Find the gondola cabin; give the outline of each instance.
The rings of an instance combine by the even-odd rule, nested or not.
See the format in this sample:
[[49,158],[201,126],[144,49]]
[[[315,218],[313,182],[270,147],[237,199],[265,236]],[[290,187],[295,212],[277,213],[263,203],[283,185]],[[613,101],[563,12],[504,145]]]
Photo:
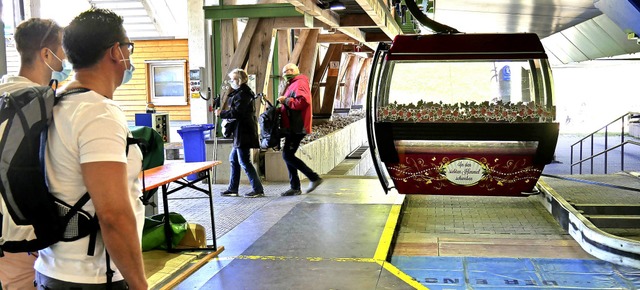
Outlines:
[[518,34],[460,34],[398,35],[391,44],[381,44],[374,55],[367,99],[367,130],[375,168],[385,191],[395,188],[402,194],[509,196],[525,196],[531,194],[546,164],[552,163],[560,125],[555,120],[551,72],[543,46],[536,34],[522,33]]

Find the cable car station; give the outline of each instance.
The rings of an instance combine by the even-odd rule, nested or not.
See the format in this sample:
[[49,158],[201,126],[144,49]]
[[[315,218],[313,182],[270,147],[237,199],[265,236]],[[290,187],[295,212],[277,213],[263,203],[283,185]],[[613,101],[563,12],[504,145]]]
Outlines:
[[[220,197],[229,179],[228,154],[233,142],[221,137],[218,125],[205,141],[206,177],[181,187],[162,180],[155,213],[180,212],[190,223],[202,225],[208,248],[143,252],[150,289],[640,289],[640,127],[636,127],[640,103],[611,101],[625,113],[604,117],[571,113],[590,100],[566,94],[564,80],[569,69],[582,63],[631,63],[638,72],[640,5],[632,0],[503,1],[421,0],[281,0],[185,1],[187,35],[169,35],[174,2],[166,0],[91,0],[87,3],[123,15],[127,31],[136,45],[134,83],[118,89],[114,100],[121,103],[130,123],[134,123],[147,104],[164,116],[145,125],[164,129],[166,164],[180,163],[178,150],[192,150],[170,133],[169,126],[218,122],[213,113],[217,99],[224,108],[230,88],[228,73],[239,67],[247,71],[251,88],[272,103],[283,93],[282,67],[293,62],[310,81],[314,126],[323,124],[333,130],[314,129],[297,154],[325,180],[314,192],[292,196],[280,196],[290,185],[281,151],[255,149],[251,156],[264,184],[264,198]],[[163,98],[152,76],[164,66],[176,66],[184,80],[184,95]],[[607,119],[581,133],[565,134],[578,118]],[[132,25],[137,14],[149,15],[152,21]],[[356,115],[347,125],[331,125],[342,118]],[[261,102],[255,102],[258,115],[266,109]],[[208,196],[209,202],[196,198],[197,191]],[[4,55],[11,72],[9,46]],[[240,190],[248,189],[245,175]]]

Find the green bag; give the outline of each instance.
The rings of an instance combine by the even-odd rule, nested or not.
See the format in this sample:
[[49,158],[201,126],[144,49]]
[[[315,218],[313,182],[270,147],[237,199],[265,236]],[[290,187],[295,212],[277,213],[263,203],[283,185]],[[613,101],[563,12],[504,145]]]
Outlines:
[[[164,214],[159,214],[154,216],[146,217],[145,220],[142,238],[142,250],[147,251],[155,249],[166,249],[166,239],[164,231]],[[177,246],[184,237],[188,229],[188,223],[181,214],[173,212],[169,212],[169,219],[171,227],[173,233],[172,242],[173,247]]]

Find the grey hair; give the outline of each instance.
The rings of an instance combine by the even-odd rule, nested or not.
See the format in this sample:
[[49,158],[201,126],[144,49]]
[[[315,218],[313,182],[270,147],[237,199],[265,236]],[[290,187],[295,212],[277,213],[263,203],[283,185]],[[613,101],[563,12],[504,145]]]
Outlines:
[[242,84],[247,83],[248,79],[248,75],[243,69],[235,68],[237,69],[233,69],[229,74],[229,78],[234,78],[234,75],[240,82],[238,83]]

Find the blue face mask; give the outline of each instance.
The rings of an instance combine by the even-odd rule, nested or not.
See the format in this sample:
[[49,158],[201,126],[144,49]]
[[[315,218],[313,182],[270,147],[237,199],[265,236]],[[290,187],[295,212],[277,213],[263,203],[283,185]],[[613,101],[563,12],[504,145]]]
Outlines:
[[69,76],[72,70],[72,65],[65,59],[66,60],[62,60],[54,53],[49,48],[49,50],[56,59],[60,61],[62,65],[62,69],[61,71],[57,71],[53,69],[50,65],[45,62],[46,65],[52,70],[51,79],[55,79],[59,82],[66,80]]
[[133,73],[135,69],[131,60],[131,58],[127,59],[125,59],[121,49],[119,48],[123,58],[121,61],[125,63],[125,67],[128,59],[130,65],[129,68],[125,68],[121,85],[123,85],[130,81],[132,79]]

